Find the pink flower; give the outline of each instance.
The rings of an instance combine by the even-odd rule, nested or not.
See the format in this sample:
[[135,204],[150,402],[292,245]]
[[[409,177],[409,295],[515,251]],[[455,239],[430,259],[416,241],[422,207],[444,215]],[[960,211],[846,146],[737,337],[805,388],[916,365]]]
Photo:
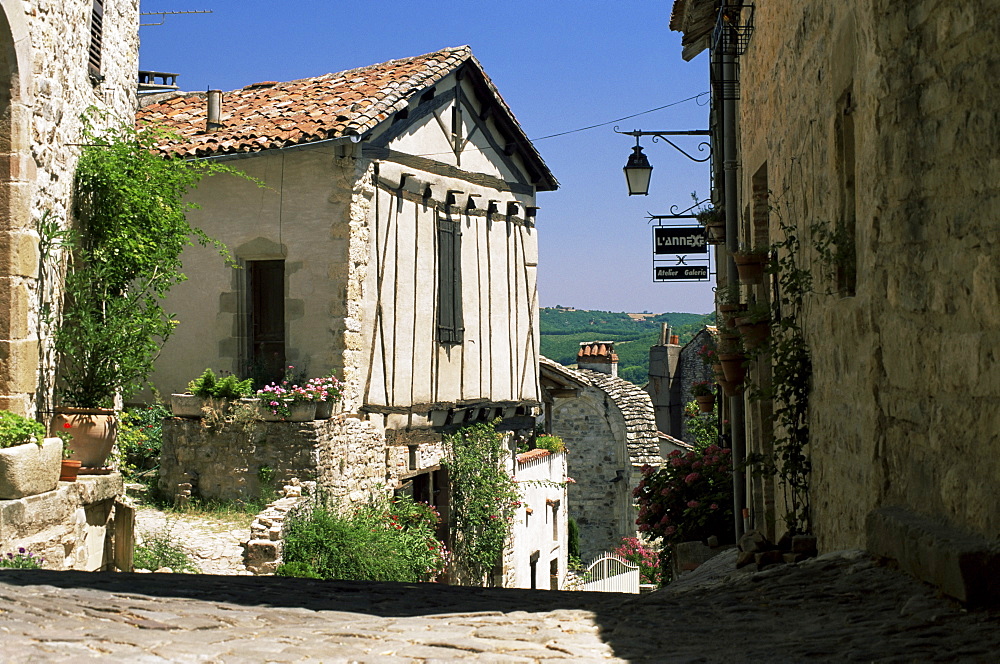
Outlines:
[[701,468],[702,464],[703,465],[702,461],[696,461],[692,464],[692,468],[695,469]]
[[665,535],[669,536],[673,535],[676,531],[676,527],[674,526],[668,526],[664,531]]
[[663,496],[669,496],[672,490],[668,487],[661,490],[660,495]]
[[717,510],[719,506],[715,503],[713,503],[710,505],[710,509],[715,510]]
[[692,508],[696,508],[700,506],[700,502],[695,500],[692,500],[687,503],[687,507]]
[[678,458],[674,458],[670,460],[670,463],[672,467],[679,467],[685,465],[685,461],[682,459]]
[[647,524],[641,524],[638,529],[639,531],[643,532],[647,532],[650,530],[650,526]]
[[684,480],[687,484],[691,484],[698,480],[701,476],[699,473],[695,472],[691,473],[684,478]]

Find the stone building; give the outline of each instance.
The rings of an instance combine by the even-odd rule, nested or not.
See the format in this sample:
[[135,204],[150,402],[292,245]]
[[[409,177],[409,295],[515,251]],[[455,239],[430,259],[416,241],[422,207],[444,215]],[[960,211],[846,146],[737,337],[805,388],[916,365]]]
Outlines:
[[164,447],[172,478],[196,477],[202,491],[231,492],[224,479],[227,460],[234,460],[241,491],[253,493],[262,463],[286,482],[294,473],[354,502],[392,489],[447,508],[447,479],[441,466],[442,434],[469,423],[498,420],[501,431],[532,430],[539,405],[536,192],[554,190],[558,184],[469,48],[465,46],[291,82],[259,82],[231,92],[167,92],[143,97],[137,121],[161,124],[180,135],[161,144],[164,154],[218,160],[252,177],[253,181],[226,174],[205,178],[189,198],[201,208],[189,215],[190,222],[229,247],[236,265],[227,264],[212,248],[191,247],[180,257],[189,280],[173,289],[165,304],[180,324],[161,354],[151,379],[161,393],[179,392],[207,367],[263,381],[279,380],[287,366],[312,377],[334,372],[344,380],[342,423],[304,424],[284,457],[276,430],[230,441],[224,458],[198,454],[198,435],[173,426]]
[[[994,372],[1000,335],[1000,246],[996,241],[1000,138],[998,51],[992,38],[1000,29],[1000,15],[988,0],[845,1],[841,2],[770,0],[732,7],[714,0],[676,0],[670,28],[683,32],[684,58],[711,50],[716,201],[726,207],[728,248],[722,248],[723,266],[740,243],[765,244],[785,241],[787,229],[797,235],[796,265],[813,277],[812,287],[794,312],[784,303],[782,317],[794,314],[812,364],[808,404],[811,523],[822,551],[865,546],[965,600],[999,596],[1000,458],[998,454],[1000,375]],[[771,403],[730,399],[734,444],[742,451],[770,451],[773,432],[767,424]],[[773,482],[748,483],[749,525],[777,534],[784,510]],[[744,300],[769,301],[789,293],[774,276],[765,283],[743,287]],[[751,379],[772,381],[771,363],[766,357],[750,364]],[[734,281],[732,268],[719,270],[723,280]]]
[[622,537],[635,537],[637,532],[632,492],[641,478],[641,467],[646,464],[658,466],[662,461],[652,405],[648,395],[639,387],[617,376],[617,359],[612,342],[583,343],[577,359],[579,369],[573,370],[541,357],[540,372],[545,404],[544,425],[549,432],[562,438],[568,449],[568,474],[576,481],[568,487],[569,517],[575,519],[579,527],[581,557],[588,560],[618,545]]
[[[71,223],[71,190],[82,126],[81,115],[91,106],[108,113],[103,117],[94,116],[95,125],[129,121],[134,111],[138,56],[138,0],[105,3],[99,0],[0,0],[0,408],[28,415],[45,408],[51,395],[53,360],[50,350],[51,328],[38,316],[41,305],[58,302],[61,257],[57,253],[41,266],[38,223],[44,217],[64,228]],[[38,289],[41,270],[47,271],[46,288]]]
[[676,338],[670,337],[671,343],[661,343],[650,348],[649,381],[644,389],[650,396],[655,413],[657,430],[678,439],[692,443],[687,425],[688,421],[685,411],[686,405],[693,400],[692,387],[695,382],[713,380],[713,371],[702,360],[699,353],[703,346],[714,343],[715,327],[707,327],[700,331],[684,346],[674,342]]

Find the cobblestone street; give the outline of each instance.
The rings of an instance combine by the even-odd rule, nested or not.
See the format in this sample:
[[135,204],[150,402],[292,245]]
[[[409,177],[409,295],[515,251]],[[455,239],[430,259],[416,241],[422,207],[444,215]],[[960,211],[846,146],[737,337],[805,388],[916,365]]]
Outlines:
[[922,662],[927,661],[994,662],[1000,649],[1000,611],[965,611],[926,586],[855,552],[828,555],[803,563],[756,572],[734,571],[732,556],[722,555],[672,587],[644,596],[608,594],[462,588],[433,585],[311,581],[293,579],[164,574],[113,574],[10,570],[0,573],[0,658],[5,662],[73,662],[104,658],[110,661],[151,662],[427,662],[469,659],[486,662],[607,661],[656,662]]

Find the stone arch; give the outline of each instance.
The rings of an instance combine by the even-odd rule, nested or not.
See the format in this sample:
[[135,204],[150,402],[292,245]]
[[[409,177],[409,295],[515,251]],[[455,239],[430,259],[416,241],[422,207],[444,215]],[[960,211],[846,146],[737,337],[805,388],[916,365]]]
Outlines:
[[38,341],[32,330],[34,284],[38,273],[38,244],[31,213],[31,196],[35,170],[31,150],[31,83],[32,62],[29,33],[21,0],[0,0],[0,408],[28,415],[34,410],[34,397],[38,382]]

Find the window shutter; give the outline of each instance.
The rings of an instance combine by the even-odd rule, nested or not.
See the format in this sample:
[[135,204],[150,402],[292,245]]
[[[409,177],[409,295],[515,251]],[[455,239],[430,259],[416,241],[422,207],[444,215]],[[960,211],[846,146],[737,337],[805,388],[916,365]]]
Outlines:
[[461,296],[461,263],[460,224],[445,218],[438,218],[438,314],[437,321],[438,331],[437,338],[440,343],[462,343],[464,335]]
[[93,0],[92,16],[91,21],[91,36],[88,54],[89,73],[94,76],[100,76],[102,67],[103,18],[103,0]]

